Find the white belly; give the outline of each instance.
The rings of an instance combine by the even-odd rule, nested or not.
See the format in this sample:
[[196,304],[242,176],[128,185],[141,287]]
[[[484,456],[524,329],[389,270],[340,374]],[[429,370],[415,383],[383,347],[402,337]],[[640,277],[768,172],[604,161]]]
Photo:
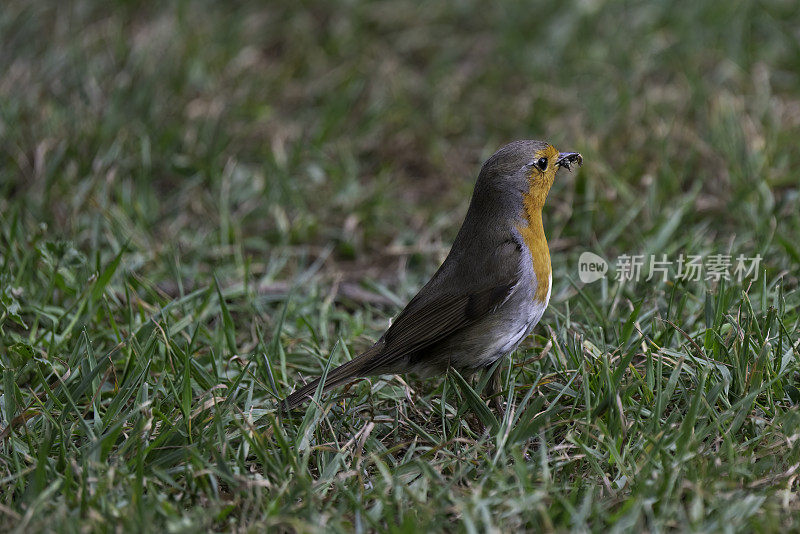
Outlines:
[[551,295],[552,285],[552,275],[550,275],[548,282],[548,291],[544,303],[534,300],[526,320],[512,326],[505,335],[500,336],[497,340],[486,348],[477,359],[477,366],[486,366],[490,365],[499,358],[504,356],[516,349],[519,345],[530,333],[542,317],[547,307]]

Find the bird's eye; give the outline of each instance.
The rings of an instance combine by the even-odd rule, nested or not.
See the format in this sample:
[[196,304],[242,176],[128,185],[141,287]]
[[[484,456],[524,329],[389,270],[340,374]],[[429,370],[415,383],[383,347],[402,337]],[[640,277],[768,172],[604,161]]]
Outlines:
[[536,163],[537,168],[541,171],[545,171],[547,167],[548,163],[548,162],[547,158],[542,157],[537,160]]

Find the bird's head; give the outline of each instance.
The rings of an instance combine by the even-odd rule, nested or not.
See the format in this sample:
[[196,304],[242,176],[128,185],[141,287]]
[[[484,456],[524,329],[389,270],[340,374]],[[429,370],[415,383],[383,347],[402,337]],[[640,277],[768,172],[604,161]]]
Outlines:
[[479,179],[492,189],[504,194],[521,195],[524,199],[526,206],[536,209],[542,208],[559,169],[563,167],[570,171],[573,164],[582,165],[582,156],[576,152],[560,152],[549,143],[532,140],[522,140],[510,143],[501,148],[484,163]]

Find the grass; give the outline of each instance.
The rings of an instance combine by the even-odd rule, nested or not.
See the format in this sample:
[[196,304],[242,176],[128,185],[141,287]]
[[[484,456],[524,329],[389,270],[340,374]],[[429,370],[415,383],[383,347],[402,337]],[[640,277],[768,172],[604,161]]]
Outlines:
[[[79,2],[6,2],[0,18],[0,526],[21,531],[499,531],[782,531],[799,529],[800,333],[798,181],[800,120],[800,15],[793,2],[672,3],[574,2],[425,4],[406,2],[293,3]],[[455,374],[423,381],[409,376],[362,380],[321,400],[296,419],[277,419],[273,400],[368,346],[442,261],[462,219],[480,162],[508,139],[538,137],[584,154],[584,168],[558,178],[544,213],[554,267],[552,304],[534,334],[503,368],[507,413],[493,413],[479,400],[483,385]],[[743,281],[618,281],[612,278],[586,285],[578,281],[577,258],[588,249],[611,261],[622,254],[762,255],[761,269]]]

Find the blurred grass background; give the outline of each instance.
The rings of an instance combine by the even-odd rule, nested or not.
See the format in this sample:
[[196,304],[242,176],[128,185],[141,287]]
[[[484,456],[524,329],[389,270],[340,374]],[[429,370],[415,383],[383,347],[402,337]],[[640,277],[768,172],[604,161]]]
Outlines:
[[[797,528],[798,330],[800,67],[800,11],[794,1],[633,3],[622,1],[462,2],[95,2],[4,2],[0,12],[0,357],[1,363],[0,524],[23,530],[137,530],[511,530],[778,530]],[[502,417],[481,410],[472,389],[456,377],[439,380],[394,379],[362,381],[294,421],[276,421],[272,402],[300,380],[367,347],[442,261],[460,224],[481,162],[503,143],[519,138],[539,138],[584,155],[583,169],[559,175],[544,214],[554,267],[552,308],[506,372],[506,391],[516,408]],[[587,249],[612,260],[619,254],[761,254],[763,269],[754,283],[577,283],[577,257]]]

